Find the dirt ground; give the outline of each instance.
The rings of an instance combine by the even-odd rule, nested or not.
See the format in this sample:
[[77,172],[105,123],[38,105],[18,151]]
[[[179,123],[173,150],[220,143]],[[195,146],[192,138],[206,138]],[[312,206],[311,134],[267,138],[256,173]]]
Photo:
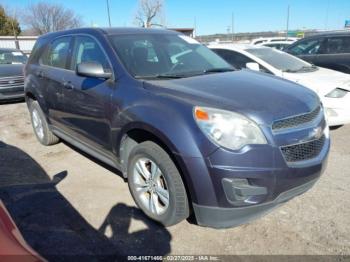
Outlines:
[[350,255],[350,125],[331,131],[332,146],[327,169],[315,187],[305,194],[296,198],[264,217],[249,224],[229,229],[218,230],[200,227],[187,221],[169,228],[164,228],[147,219],[136,207],[129,193],[127,185],[116,171],[104,166],[65,143],[49,147],[45,147],[39,144],[33,134],[25,103],[0,104],[0,197],[5,203],[28,243],[47,258],[56,254],[141,254],[175,255],[230,254],[242,255],[275,254],[309,254],[327,254]]

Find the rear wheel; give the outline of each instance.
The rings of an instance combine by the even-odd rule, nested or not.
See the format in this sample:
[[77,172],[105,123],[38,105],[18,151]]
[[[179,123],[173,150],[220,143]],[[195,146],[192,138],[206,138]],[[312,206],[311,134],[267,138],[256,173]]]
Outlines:
[[170,226],[178,223],[189,216],[189,208],[187,194],[180,174],[170,157],[162,148],[153,142],[148,141],[140,144],[135,147],[130,154],[128,164],[128,182],[131,193],[136,203],[143,211],[146,215],[166,226]]
[[31,121],[34,132],[37,138],[40,143],[47,146],[51,145],[56,144],[59,142],[59,138],[54,135],[50,130],[47,122],[43,112],[42,111],[37,101],[32,101],[30,104],[29,109],[31,117]]

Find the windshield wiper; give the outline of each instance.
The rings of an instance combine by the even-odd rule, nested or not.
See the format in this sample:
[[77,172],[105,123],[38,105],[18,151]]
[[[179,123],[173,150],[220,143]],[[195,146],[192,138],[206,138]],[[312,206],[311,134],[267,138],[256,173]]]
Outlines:
[[226,67],[228,68],[216,68],[208,69],[203,71],[204,74],[211,73],[216,73],[229,72],[236,71],[234,70],[236,69],[232,68]]
[[312,66],[302,66],[301,68],[297,69],[294,70],[290,69],[283,70],[283,72],[291,73],[295,73],[305,71],[309,71],[311,69],[316,70],[318,67],[314,65],[310,65]]
[[177,79],[187,77],[186,75],[172,74],[160,74],[156,75],[152,75],[142,76],[136,75],[135,78],[140,79]]
[[202,70],[204,71],[190,73],[186,74],[165,74],[149,75],[145,76],[139,75],[134,76],[135,78],[140,79],[177,79],[189,77],[196,76],[204,74],[217,73],[228,72],[235,71],[235,69],[233,68],[211,68],[213,69]]

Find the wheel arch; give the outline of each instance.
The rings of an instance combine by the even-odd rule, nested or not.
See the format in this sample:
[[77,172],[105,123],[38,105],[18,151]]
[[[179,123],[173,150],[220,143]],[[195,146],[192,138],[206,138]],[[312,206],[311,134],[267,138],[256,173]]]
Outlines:
[[168,154],[178,170],[184,183],[191,210],[192,208],[193,184],[188,173],[186,166],[180,154],[177,153],[177,149],[175,146],[166,136],[158,135],[162,133],[149,126],[142,125],[142,126],[137,125],[133,125],[133,127],[128,129],[124,131],[122,136],[119,142],[119,158],[121,163],[123,176],[127,179],[127,174],[128,158],[130,153],[135,146],[143,142],[148,141],[152,141],[158,145]]

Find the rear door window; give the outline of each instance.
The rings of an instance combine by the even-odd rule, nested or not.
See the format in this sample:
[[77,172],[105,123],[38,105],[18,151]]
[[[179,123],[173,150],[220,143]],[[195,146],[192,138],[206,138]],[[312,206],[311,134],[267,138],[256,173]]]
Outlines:
[[69,57],[69,50],[71,41],[71,37],[60,37],[52,42],[50,46],[40,59],[39,62],[42,64],[54,67],[67,69],[67,61]]

